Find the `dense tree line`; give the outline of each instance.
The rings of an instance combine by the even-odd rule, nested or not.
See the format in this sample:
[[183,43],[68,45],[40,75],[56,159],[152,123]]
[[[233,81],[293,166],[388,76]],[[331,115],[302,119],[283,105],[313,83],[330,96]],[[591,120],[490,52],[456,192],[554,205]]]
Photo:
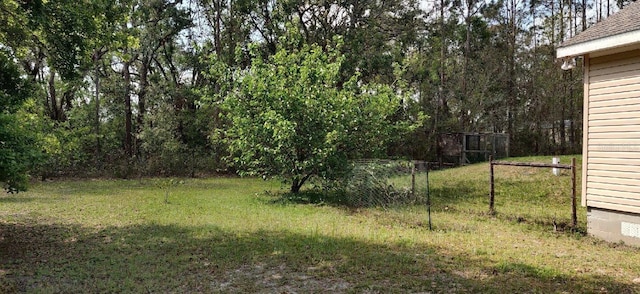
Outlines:
[[420,127],[404,137],[386,142],[382,156],[435,160],[438,155],[438,134],[453,132],[507,132],[511,137],[511,154],[579,153],[581,149],[581,70],[562,71],[555,57],[555,48],[565,40],[628,4],[622,0],[378,0],[374,1],[274,0],[125,0],[117,1],[61,0],[43,1],[1,0],[0,5],[1,117],[0,182],[13,183],[5,173],[12,161],[20,174],[30,169],[33,176],[87,175],[127,177],[137,175],[194,175],[200,172],[233,172],[233,145],[227,137],[235,122],[224,102],[233,93],[254,90],[238,88],[240,76],[250,70],[256,61],[277,63],[276,53],[313,47],[341,58],[332,87],[338,92],[348,88],[355,75],[359,84],[385,85],[402,97],[388,123],[426,116]]

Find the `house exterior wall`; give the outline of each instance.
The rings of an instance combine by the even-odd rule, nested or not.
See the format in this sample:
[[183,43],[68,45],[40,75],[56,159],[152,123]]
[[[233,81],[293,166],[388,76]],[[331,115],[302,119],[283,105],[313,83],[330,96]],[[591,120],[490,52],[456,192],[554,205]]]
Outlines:
[[640,49],[596,57],[585,56],[585,133],[584,131],[585,149],[583,155],[583,205],[588,206],[588,232],[609,241],[620,241],[640,245],[640,229]]

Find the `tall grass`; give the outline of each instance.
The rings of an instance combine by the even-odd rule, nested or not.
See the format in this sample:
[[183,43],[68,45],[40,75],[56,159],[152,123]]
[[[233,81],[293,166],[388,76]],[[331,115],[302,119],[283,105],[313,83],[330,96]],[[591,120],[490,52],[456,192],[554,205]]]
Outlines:
[[[480,164],[432,173],[430,177],[434,231],[428,230],[425,206],[354,209],[334,205],[293,202],[282,197],[285,190],[277,182],[238,178],[188,179],[168,190],[155,179],[131,180],[60,181],[36,184],[28,193],[0,196],[0,292],[177,292],[288,293],[299,292],[386,293],[390,292],[581,293],[634,293],[640,291],[639,249],[599,241],[585,235],[585,210],[580,208],[579,229],[567,228],[571,215],[568,173],[556,178],[549,170],[507,167],[496,167],[496,215],[488,215],[488,165]],[[517,160],[551,161],[546,158],[528,158]]]

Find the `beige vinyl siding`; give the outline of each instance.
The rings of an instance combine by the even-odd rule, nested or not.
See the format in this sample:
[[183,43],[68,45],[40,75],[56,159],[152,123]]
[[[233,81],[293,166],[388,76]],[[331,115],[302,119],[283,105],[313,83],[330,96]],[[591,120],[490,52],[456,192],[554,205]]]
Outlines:
[[583,193],[586,197],[586,206],[629,212],[640,213],[640,49],[601,57],[591,58],[586,57],[585,72],[585,118],[588,130],[585,134],[585,149],[583,179]]
[[[591,106],[595,108],[601,108],[606,110],[610,110],[611,107],[620,106],[631,106],[638,105],[640,102],[640,95],[637,97],[628,97],[621,99],[611,99],[607,100],[593,101],[591,102]],[[600,113],[604,113],[606,112],[602,112]]]
[[[609,87],[620,85],[623,86],[632,85],[640,83],[640,75],[635,75],[637,76],[633,76],[626,78],[610,81],[595,82],[589,86],[594,91],[602,89],[606,89],[609,90]],[[607,92],[606,90],[605,93]]]
[[[632,173],[621,171],[596,170],[589,170],[588,173],[589,179],[594,178],[599,178],[599,181],[605,182],[621,180],[628,180],[635,181],[640,180],[640,174],[636,173]],[[605,178],[609,179],[609,181],[602,180]],[[629,184],[631,183],[626,183]]]

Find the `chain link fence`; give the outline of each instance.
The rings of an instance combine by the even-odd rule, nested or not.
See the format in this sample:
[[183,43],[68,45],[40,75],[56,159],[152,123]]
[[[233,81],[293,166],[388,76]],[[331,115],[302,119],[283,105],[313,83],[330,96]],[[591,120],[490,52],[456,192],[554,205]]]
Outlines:
[[371,159],[353,161],[351,172],[343,181],[344,197],[346,204],[352,207],[386,207],[404,205],[411,205],[428,204],[429,199],[428,182],[428,163],[421,161],[397,160]]

